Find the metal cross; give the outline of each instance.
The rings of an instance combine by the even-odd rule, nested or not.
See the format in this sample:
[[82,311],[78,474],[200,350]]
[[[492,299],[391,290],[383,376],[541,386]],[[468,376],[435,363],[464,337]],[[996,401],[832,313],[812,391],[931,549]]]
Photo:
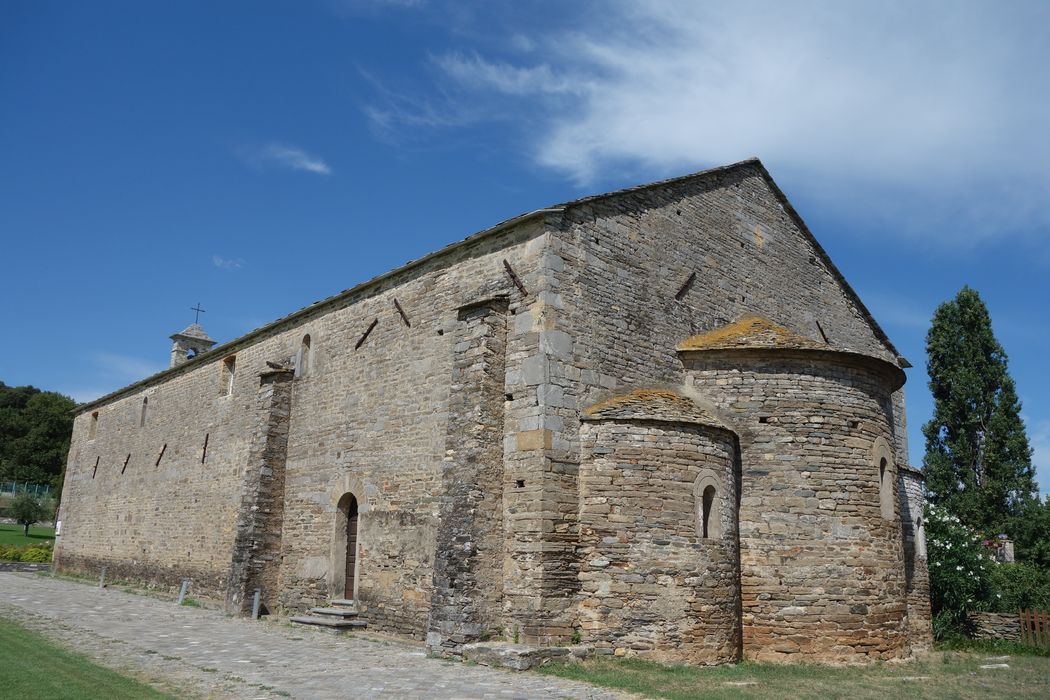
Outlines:
[[194,310],[196,312],[195,319],[195,323],[199,323],[199,314],[206,311],[200,307],[199,301],[196,307],[191,307],[191,310]]

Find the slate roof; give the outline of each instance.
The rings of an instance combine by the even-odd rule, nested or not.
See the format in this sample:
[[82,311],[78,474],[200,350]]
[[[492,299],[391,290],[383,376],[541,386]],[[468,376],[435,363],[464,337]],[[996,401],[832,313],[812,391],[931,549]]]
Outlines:
[[636,389],[627,393],[616,396],[592,405],[584,409],[581,418],[585,420],[649,420],[665,422],[685,422],[731,430],[728,426],[711,413],[690,399],[670,390],[662,389]]
[[828,346],[796,333],[776,324],[761,316],[755,315],[747,315],[730,324],[689,338],[677,346],[678,351],[689,351],[772,348],[785,349],[805,349],[828,350]]
[[571,208],[636,192],[659,188],[682,182],[705,178],[744,168],[755,168],[767,183],[783,208],[811,243],[823,263],[840,284],[861,315],[870,325],[875,333],[902,367],[912,366],[898,352],[882,329],[813,235],[759,159],[750,158],[739,162],[712,168],[681,176],[581,198],[513,217],[438,250],[327,298],[313,303],[198,356],[192,360],[163,371],[92,401],[79,405],[75,412],[80,413],[147,386],[158,384],[170,376],[190,370],[212,357],[231,353],[261,337],[280,332],[294,323],[313,314],[337,308],[355,295],[430,261],[441,258],[468,244],[503,233],[520,224],[547,216],[561,214]]
[[193,323],[182,331],[171,336],[173,338],[180,336],[189,337],[213,342],[213,340],[199,324]]

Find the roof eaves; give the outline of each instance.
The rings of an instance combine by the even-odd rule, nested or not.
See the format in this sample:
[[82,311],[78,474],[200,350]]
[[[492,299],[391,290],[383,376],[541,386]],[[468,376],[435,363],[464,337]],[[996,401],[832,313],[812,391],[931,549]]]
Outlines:
[[187,362],[164,370],[91,401],[78,405],[74,411],[76,415],[198,367],[213,359],[235,352],[255,340],[303,318],[331,307],[348,298],[380,284],[391,278],[448,255],[457,250],[471,244],[507,231],[517,225],[563,211],[562,207],[556,206],[536,210],[515,216],[423,256],[336,294],[316,302],[199,355]]

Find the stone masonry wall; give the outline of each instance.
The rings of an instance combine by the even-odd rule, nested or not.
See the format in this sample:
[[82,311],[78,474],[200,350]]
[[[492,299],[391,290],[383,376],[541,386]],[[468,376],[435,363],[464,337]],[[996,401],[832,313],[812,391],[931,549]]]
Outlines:
[[983,612],[970,614],[968,619],[973,629],[972,637],[976,639],[995,640],[1020,641],[1021,632],[1020,619],[1018,613],[993,613]]
[[[100,567],[107,566],[107,578],[136,580],[154,586],[177,587],[183,578],[191,578],[191,595],[224,599],[237,520],[241,479],[255,418],[252,403],[258,378],[246,371],[235,374],[235,392],[227,396],[221,391],[220,358],[199,367],[195,373],[177,375],[165,384],[140,390],[95,409],[99,415],[92,439],[92,411],[76,416],[61,508],[62,532],[55,547],[55,566],[60,571],[97,576]],[[142,418],[143,399],[148,399],[144,422]]]
[[[226,598],[252,439],[259,427],[256,405],[260,374],[298,358],[305,334],[311,335],[308,360],[291,384],[276,610],[297,612],[343,595],[335,589],[337,502],[344,493],[354,492],[360,504],[357,594],[363,616],[373,629],[420,638],[425,634],[433,590],[433,567],[446,440],[454,339],[460,307],[501,295],[508,305],[506,371],[526,380],[506,403],[506,422],[514,439],[500,441],[511,484],[526,477],[532,486],[541,461],[535,429],[545,356],[535,329],[544,281],[540,262],[547,244],[540,221],[534,220],[435,257],[275,326],[248,341],[235,341],[81,413],[76,419],[63,511],[64,531],[56,552],[60,568],[94,574],[101,565],[130,578],[175,586],[184,575],[194,578],[193,595]],[[527,620],[532,608],[534,544],[543,536],[536,524],[541,504],[527,488],[507,502],[513,511],[501,536],[508,553],[502,586],[515,588],[501,614]],[[237,355],[232,392],[226,395],[222,381],[223,357]],[[150,398],[146,426],[137,426],[142,397]],[[94,440],[88,440],[92,411],[100,414]],[[199,463],[206,434],[209,441],[206,462]],[[159,468],[152,466],[164,443],[167,447]],[[128,451],[133,454],[124,476],[119,473]],[[523,293],[507,271],[508,265],[528,293]],[[96,479],[91,478],[96,455],[101,459]]]
[[924,499],[921,474],[910,469],[900,468],[899,473],[898,488],[904,545],[909,640],[913,650],[929,649],[932,645],[932,619],[928,565],[926,551],[924,516]]
[[243,614],[251,613],[255,589],[259,589],[261,602],[266,610],[275,608],[278,592],[285,492],[285,469],[290,411],[292,370],[287,369],[268,372],[260,377],[258,408],[259,424],[253,433],[248,462],[241,491],[241,502],[226,599],[227,610]]
[[891,380],[858,362],[829,358],[823,353],[786,356],[783,350],[695,354],[685,358],[689,384],[716,403],[738,430],[741,454],[740,557],[745,658],[768,661],[806,660],[828,662],[851,662],[907,656],[906,601],[903,542],[896,494],[890,494],[893,511],[889,519],[882,514],[880,483],[893,490],[896,475],[882,482],[875,457],[878,439],[892,440]]
[[[580,590],[577,612],[582,641],[600,652],[628,655],[642,654],[661,661],[703,664],[731,662],[740,659],[739,557],[737,537],[737,494],[734,439],[727,431],[691,425],[649,421],[605,421],[584,423],[579,484],[580,502]],[[719,520],[719,535],[703,539],[699,521],[701,505],[696,487],[698,479],[707,473],[716,477],[719,486],[710,517]]]
[[[424,639],[434,596],[434,567],[441,506],[445,492],[444,471],[453,372],[460,308],[499,296],[507,299],[506,372],[522,376],[522,365],[539,366],[539,341],[530,324],[518,323],[518,316],[529,320],[542,290],[538,264],[546,243],[537,221],[501,238],[480,243],[470,254],[389,283],[351,306],[302,322],[286,353],[295,352],[304,334],[311,334],[311,367],[295,382],[287,461],[280,606],[296,612],[343,595],[336,587],[337,547],[337,504],[344,493],[354,493],[359,504],[356,598],[370,629]],[[504,408],[507,430],[516,440],[501,441],[508,479],[533,479],[539,461],[530,445],[539,384],[519,387]],[[532,551],[516,552],[513,547],[522,517],[537,510],[522,494],[507,503],[516,510],[500,534],[509,551],[504,560],[504,580],[533,592],[530,574]],[[505,259],[529,294],[523,295],[506,271]],[[374,319],[379,321],[361,343]],[[396,309],[396,298],[408,320]]]
[[[549,442],[543,529],[556,533],[573,531],[577,486],[573,472],[580,459],[579,410],[608,394],[633,388],[680,384],[684,374],[674,346],[691,335],[720,326],[746,314],[759,314],[819,342],[826,335],[831,345],[891,360],[892,356],[840,284],[821,251],[805,236],[756,167],[741,167],[700,178],[580,202],[546,218],[551,242],[543,261],[546,289],[542,309],[542,327],[551,348],[545,368],[547,383],[540,401]],[[544,564],[549,587],[545,605],[548,629],[564,631],[569,607],[556,591],[570,591],[573,550],[553,542]]]
[[426,643],[433,653],[454,654],[462,644],[503,635],[502,609],[504,542],[504,481],[503,454],[507,317],[507,299],[495,299],[461,309],[456,332],[444,469],[442,476],[443,488],[437,533],[433,604]]

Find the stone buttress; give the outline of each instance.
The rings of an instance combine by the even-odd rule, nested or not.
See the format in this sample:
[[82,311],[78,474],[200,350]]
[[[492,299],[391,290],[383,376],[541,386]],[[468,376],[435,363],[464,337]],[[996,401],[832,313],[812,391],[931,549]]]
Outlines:
[[285,471],[291,403],[293,371],[289,368],[265,372],[260,377],[255,409],[257,423],[250,445],[248,463],[244,471],[239,511],[226,596],[226,607],[229,612],[246,614],[251,611],[255,589],[260,590],[262,603],[268,610],[276,607],[279,588],[280,557],[285,495]]

